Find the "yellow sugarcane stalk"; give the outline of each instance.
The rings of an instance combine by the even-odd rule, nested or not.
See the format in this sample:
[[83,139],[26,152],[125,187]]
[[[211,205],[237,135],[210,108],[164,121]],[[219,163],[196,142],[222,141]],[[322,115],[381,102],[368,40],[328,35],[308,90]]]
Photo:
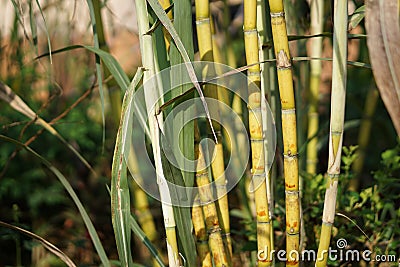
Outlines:
[[288,43],[285,17],[284,16],[284,8],[282,0],[269,0],[270,8],[272,31],[277,63],[278,84],[280,93],[282,112],[282,128],[284,151],[284,167],[286,203],[286,243],[287,259],[286,266],[299,266],[298,259],[300,219],[299,183],[297,145],[296,120],[295,102],[293,85],[292,68]]
[[[214,62],[218,63],[220,63],[215,65],[216,73],[218,75],[222,75],[223,69],[222,71],[223,65],[221,64],[225,64],[225,61],[221,52],[221,50],[219,46],[218,45],[215,30],[215,25],[213,20],[211,16],[210,17],[210,24],[212,36],[212,46],[213,56]],[[230,104],[229,94],[229,90],[221,86],[217,85],[218,99],[220,101],[229,106]],[[226,126],[230,128],[230,125]],[[224,135],[225,138],[228,135]],[[230,144],[230,141],[226,143]]]
[[132,175],[135,176],[135,182],[132,182],[132,185],[135,202],[134,203],[139,223],[147,237],[150,241],[154,241],[157,237],[157,233],[154,222],[153,217],[149,209],[148,199],[146,194],[140,187],[136,182],[137,181],[142,179],[140,174],[136,155],[134,150],[132,148],[128,157],[128,163],[129,169]]
[[[207,231],[205,225],[204,221],[203,211],[201,206],[195,204],[192,209],[192,218],[197,245],[198,255],[200,261],[201,267],[212,267],[211,255],[209,248]],[[195,199],[195,203],[200,202],[199,195]]]
[[[249,96],[248,100],[249,116],[249,127],[251,142],[253,183],[256,211],[257,226],[258,262],[258,266],[270,266],[272,262],[271,256],[270,231],[270,224],[268,204],[267,198],[266,183],[264,148],[261,108],[261,102],[263,98],[259,89],[261,80],[260,73],[260,67],[258,64],[248,68],[248,84]],[[258,32],[256,27],[257,15],[256,10],[257,4],[257,0],[244,0],[244,38],[247,66],[259,62]]]
[[329,152],[326,191],[325,197],[321,232],[316,264],[315,266],[321,267],[327,264],[328,253],[334,219],[335,215],[338,180],[340,172],[341,156],[344,121],[345,103],[347,70],[347,33],[348,11],[348,4],[346,0],[334,0],[334,26],[332,74],[331,118],[330,123]]
[[[318,141],[317,134],[319,125],[318,110],[318,100],[321,75],[321,70],[322,62],[319,60],[310,60],[310,82],[309,99],[308,122],[308,137],[309,141],[307,145],[307,154],[306,171],[310,174],[316,174],[317,165],[318,161],[317,156],[317,145]],[[321,34],[323,31],[323,26],[324,0],[313,0],[311,3],[311,35]],[[311,44],[311,48],[309,52],[310,57],[315,58],[321,58],[322,50],[322,37],[316,37],[310,40]]]
[[[134,200],[134,204],[135,212],[137,216],[139,224],[149,241],[153,243],[157,240],[158,234],[155,225],[153,216],[149,208],[148,197],[146,193],[140,187],[135,181],[132,181],[133,194]],[[153,266],[157,267],[159,265],[156,259],[152,257]],[[139,178],[134,178],[137,179]]]
[[199,134],[197,129],[195,129],[195,152],[198,156],[197,160],[196,179],[197,185],[199,189],[199,196],[206,224],[207,231],[209,235],[209,247],[210,247],[215,266],[219,267],[228,266],[228,259],[225,250],[224,244],[222,239],[220,223],[219,222],[217,210],[215,203],[213,201],[213,196],[209,179],[206,162],[204,156],[203,150],[199,144]]
[[[227,250],[230,256],[232,251],[231,247],[230,228],[229,214],[228,199],[226,187],[226,181],[224,165],[223,149],[221,139],[221,126],[217,123],[213,123],[213,127],[219,140],[215,147],[212,165],[212,171],[216,186],[218,198],[219,209],[221,216],[221,226],[226,238]],[[210,9],[208,0],[195,0],[196,18],[196,25],[200,58],[203,61],[213,62],[214,60],[213,52],[212,35],[210,20]],[[216,86],[211,84],[206,84],[204,87],[204,93],[206,97],[218,99],[218,92]],[[218,116],[218,107],[215,105],[210,105],[210,111],[214,116]],[[215,74],[215,71],[211,65],[208,73]],[[213,118],[218,122],[218,118]]]

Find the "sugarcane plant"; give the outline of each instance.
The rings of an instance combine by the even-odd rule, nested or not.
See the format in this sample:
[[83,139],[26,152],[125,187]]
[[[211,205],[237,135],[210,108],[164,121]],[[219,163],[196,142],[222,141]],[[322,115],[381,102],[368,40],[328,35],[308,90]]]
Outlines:
[[333,35],[333,59],[332,82],[331,105],[328,166],[326,188],[322,221],[322,225],[319,243],[317,258],[315,266],[327,266],[328,254],[335,214],[337,194],[340,170],[344,123],[346,92],[347,68],[347,35],[348,13],[348,3],[344,0],[334,0],[334,22]]
[[[203,149],[199,143],[199,133],[196,126],[195,141],[195,149],[197,156],[196,181],[199,190],[198,203],[195,203],[195,206],[200,206],[204,215],[195,216],[197,208],[193,208],[192,214],[198,225],[202,224],[201,219],[204,216],[206,230],[204,233],[197,231],[199,233],[198,240],[198,249],[202,266],[209,266],[209,258],[212,258],[215,265],[219,267],[228,266],[228,258],[222,238],[222,233],[220,225],[216,206],[213,200],[212,188],[209,180],[209,176],[205,157]],[[207,240],[212,257],[209,257],[205,251],[204,244]]]
[[267,196],[266,183],[266,175],[264,149],[264,145],[261,102],[264,98],[260,92],[261,81],[259,59],[259,46],[257,26],[257,0],[244,0],[244,40],[247,65],[250,65],[247,71],[248,81],[248,98],[249,120],[249,129],[251,142],[252,180],[252,187],[254,194],[256,211],[257,231],[257,240],[258,254],[257,260],[259,266],[270,266],[272,262],[270,231],[271,231]]
[[[308,124],[308,131],[307,135],[308,139],[307,150],[307,156],[306,167],[307,173],[314,175],[316,174],[318,161],[317,154],[317,148],[318,140],[317,136],[319,123],[318,105],[319,91],[321,76],[322,63],[320,59],[322,52],[322,43],[323,37],[315,37],[310,40],[311,46],[309,54],[312,59],[310,62],[310,78],[309,93]],[[316,0],[312,0],[310,4],[311,15],[311,27],[310,31],[311,35],[317,35],[322,34],[323,30],[324,1]]]
[[282,0],[269,0],[270,7],[271,23],[276,60],[279,92],[281,101],[282,130],[284,151],[284,163],[286,218],[286,244],[287,260],[286,265],[295,266],[299,265],[298,259],[299,241],[300,217],[299,182],[298,155],[296,125],[296,115],[292,71],[292,66],[289,49],[285,18],[284,8]]

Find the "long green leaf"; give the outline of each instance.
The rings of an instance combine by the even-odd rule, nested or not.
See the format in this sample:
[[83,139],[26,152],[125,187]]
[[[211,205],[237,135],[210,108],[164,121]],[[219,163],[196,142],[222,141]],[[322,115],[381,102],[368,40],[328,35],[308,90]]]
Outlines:
[[23,148],[40,160],[43,164],[47,166],[50,170],[59,180],[71,197],[78,209],[85,224],[93,243],[99,257],[101,261],[103,266],[110,267],[110,264],[101,242],[98,236],[94,226],[90,218],[78,197],[70,184],[63,174],[47,160],[31,148],[16,140],[0,134],[0,139],[7,142],[13,143]]
[[[127,89],[130,82],[128,77],[116,59],[109,53],[98,48],[92,46],[78,45],[72,45],[51,52],[54,55],[60,53],[65,52],[76,49],[80,49],[83,48],[91,52],[100,57],[120,87],[124,93]],[[35,58],[38,59],[49,56],[49,53],[45,53]]]
[[111,196],[111,201],[112,219],[117,247],[122,266],[129,266],[132,264],[131,245],[131,236],[130,219],[131,215],[130,210],[130,197],[127,174],[127,167],[125,157],[125,149],[129,144],[129,138],[127,130],[128,124],[126,117],[129,113],[129,105],[132,100],[136,86],[139,84],[143,74],[143,69],[139,68],[128,89],[125,94],[122,106],[121,118],[116,140],[112,165]]
[[[194,159],[194,122],[192,121],[185,124],[188,119],[193,117],[194,111],[194,107],[189,107],[183,110],[172,109],[174,119],[173,122],[172,136],[174,137],[172,141],[172,147],[176,156],[182,153],[183,157],[178,158],[178,163],[182,170],[188,169],[183,158],[190,159]],[[192,5],[190,0],[183,0],[174,2],[174,18],[173,25],[177,32],[188,55],[190,60],[194,59],[193,31],[191,26],[192,18]],[[185,69],[182,64],[184,61],[175,42],[171,42],[170,53],[169,52],[171,67],[171,88],[175,89],[170,93],[172,98],[190,91],[191,84],[186,84],[183,80]],[[180,241],[183,247],[182,251],[186,260],[188,266],[196,266],[196,255],[190,243],[191,239],[183,238],[179,235]],[[183,180],[186,187],[192,187],[194,183],[194,172],[182,171]],[[191,214],[185,211],[182,213],[175,209],[174,214],[176,221],[182,220],[187,221],[191,221]],[[183,226],[178,224],[178,234]],[[188,98],[194,98],[194,94],[190,93]],[[192,227],[190,224],[186,227]],[[183,217],[177,218],[180,216],[187,216]]]

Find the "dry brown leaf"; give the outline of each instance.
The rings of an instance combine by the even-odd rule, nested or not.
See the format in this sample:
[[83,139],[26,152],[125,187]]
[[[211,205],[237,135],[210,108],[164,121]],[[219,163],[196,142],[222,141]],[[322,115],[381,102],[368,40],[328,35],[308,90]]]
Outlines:
[[400,32],[398,6],[398,0],[366,0],[366,29],[368,37],[367,42],[373,73],[382,99],[389,113],[397,133],[400,137],[400,47]]

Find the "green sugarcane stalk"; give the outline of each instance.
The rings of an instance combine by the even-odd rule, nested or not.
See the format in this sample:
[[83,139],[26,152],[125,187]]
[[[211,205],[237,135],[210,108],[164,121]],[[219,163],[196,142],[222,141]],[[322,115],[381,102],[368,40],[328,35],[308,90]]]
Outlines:
[[[154,53],[152,36],[148,34],[149,28],[149,21],[147,8],[147,4],[145,0],[137,0],[136,3],[137,16],[139,32],[139,36],[143,66],[145,70],[143,80],[143,84],[146,85],[146,82],[155,74],[156,68],[154,58]],[[174,267],[180,266],[180,262],[179,255],[176,232],[176,225],[172,206],[166,203],[171,203],[171,199],[165,177],[161,177],[158,184],[160,191],[161,202],[167,239],[167,249],[169,265]],[[151,138],[156,170],[157,174],[163,175],[163,170],[161,160],[160,139],[158,126],[162,127],[162,118],[160,117],[157,122],[151,112],[153,105],[158,103],[159,98],[159,94],[158,90],[146,90],[146,87],[144,91],[145,93],[145,100],[149,115],[150,136]]]
[[[106,85],[109,91],[109,96],[111,107],[111,111],[114,124],[118,125],[120,117],[122,101],[121,100],[121,92],[118,87],[114,79],[110,79],[112,80],[107,80]],[[99,43],[99,48],[104,51],[109,52],[109,48],[106,41],[104,32],[103,23],[101,12],[101,7],[100,0],[93,0],[93,6],[96,23],[96,27]],[[104,68],[104,77],[108,78],[111,74],[108,68]]]
[[372,117],[375,112],[376,106],[378,102],[379,97],[379,93],[376,87],[372,87],[374,88],[369,89],[365,102],[364,113],[359,129],[358,140],[358,149],[356,153],[357,156],[352,166],[352,170],[354,174],[353,178],[350,182],[348,189],[352,191],[357,192],[359,188],[360,184],[361,175],[364,165],[366,154],[366,150],[368,146],[370,138],[372,125]]
[[[272,221],[271,221],[274,211],[273,186],[274,180],[271,175],[271,167],[273,163],[275,151],[268,151],[268,133],[269,129],[267,129],[268,121],[267,114],[267,106],[265,105],[265,101],[261,101],[262,117],[263,123],[262,121],[264,140],[264,150],[266,169],[266,185],[268,205],[269,209],[270,227],[270,243],[271,249],[274,248],[274,234]],[[272,51],[266,44],[270,41],[272,41],[272,36],[270,18],[265,11],[267,9],[265,0],[257,0],[257,30],[259,34],[259,58],[261,62],[265,60],[274,58]],[[276,74],[270,71],[271,68],[274,69],[272,64],[265,64],[260,64],[261,76],[261,95],[266,97],[269,103],[271,103],[271,98],[273,87],[271,87],[271,75]],[[271,265],[274,265],[273,261]]]
[[[318,111],[318,100],[321,75],[322,62],[319,60],[310,60],[310,70],[311,74],[310,79],[309,102],[310,103],[308,113],[308,137],[309,141],[307,145],[307,154],[306,169],[309,174],[316,174],[318,160],[317,157],[317,146],[318,140],[317,136],[319,124]],[[323,31],[323,27],[324,1],[320,0],[311,0],[311,35],[321,34]],[[316,37],[310,40],[311,44],[311,48],[309,54],[311,58],[321,58],[322,52],[322,43],[323,37]]]
[[333,52],[332,92],[331,99],[331,112],[330,125],[329,148],[328,170],[327,173],[328,178],[326,186],[327,186],[325,197],[321,232],[316,264],[314,265],[318,267],[326,266],[328,256],[328,252],[335,213],[338,182],[340,171],[344,122],[346,89],[347,69],[347,35],[348,13],[348,4],[346,0],[335,0],[334,5],[334,11]]

